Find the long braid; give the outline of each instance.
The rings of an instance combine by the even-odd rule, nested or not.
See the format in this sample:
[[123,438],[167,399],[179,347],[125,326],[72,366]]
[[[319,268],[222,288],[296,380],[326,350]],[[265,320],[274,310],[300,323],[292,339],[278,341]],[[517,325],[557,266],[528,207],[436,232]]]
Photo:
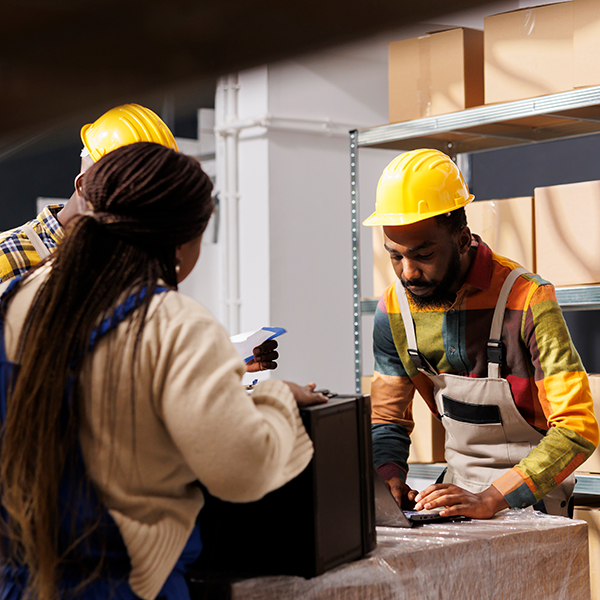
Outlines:
[[[1,500],[8,516],[3,533],[8,540],[9,554],[3,557],[8,563],[26,565],[30,574],[27,591],[40,600],[56,600],[62,558],[58,552],[58,489],[68,456],[76,446],[80,423],[79,406],[74,393],[66,425],[64,421],[64,394],[71,379],[77,383],[93,328],[104,318],[110,315],[125,293],[147,291],[129,326],[136,341],[131,367],[133,389],[134,361],[152,294],[160,280],[176,289],[175,247],[198,237],[204,231],[212,211],[211,182],[195,160],[155,144],[139,143],[117,149],[96,163],[83,177],[83,194],[94,212],[77,220],[53,257],[51,274],[40,287],[28,313],[19,341],[17,357],[21,368],[9,398],[0,454],[0,480]],[[116,416],[112,381],[103,392],[103,400]]]

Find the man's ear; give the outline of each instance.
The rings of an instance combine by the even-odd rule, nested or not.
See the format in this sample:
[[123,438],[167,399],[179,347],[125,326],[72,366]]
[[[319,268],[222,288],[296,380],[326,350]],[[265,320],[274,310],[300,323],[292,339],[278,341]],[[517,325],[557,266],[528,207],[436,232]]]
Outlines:
[[458,233],[459,251],[462,254],[466,254],[469,250],[471,246],[472,240],[472,235],[470,230],[468,226],[466,226]]
[[84,173],[80,172],[77,176],[74,181],[74,186],[76,191],[78,195],[81,195],[82,189],[82,180]]

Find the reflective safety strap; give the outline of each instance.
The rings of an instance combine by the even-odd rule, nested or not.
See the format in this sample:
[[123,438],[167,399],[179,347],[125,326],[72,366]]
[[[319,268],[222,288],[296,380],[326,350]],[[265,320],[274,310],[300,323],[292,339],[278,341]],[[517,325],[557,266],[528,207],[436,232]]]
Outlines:
[[501,289],[496,305],[492,321],[489,339],[487,343],[488,373],[488,377],[493,378],[500,378],[503,352],[503,345],[501,338],[502,328],[507,301],[510,293],[515,282],[520,275],[528,272],[526,268],[520,267],[511,271],[505,281]]
[[21,228],[32,244],[34,248],[37,252],[41,259],[45,259],[46,257],[50,255],[50,251],[45,245],[39,236],[35,231],[29,224],[24,224]]
[[431,375],[438,375],[437,371],[418,350],[415,328],[406,293],[406,291],[398,278],[395,285],[395,289],[400,308],[406,334],[408,347],[408,353],[416,367],[421,372]]

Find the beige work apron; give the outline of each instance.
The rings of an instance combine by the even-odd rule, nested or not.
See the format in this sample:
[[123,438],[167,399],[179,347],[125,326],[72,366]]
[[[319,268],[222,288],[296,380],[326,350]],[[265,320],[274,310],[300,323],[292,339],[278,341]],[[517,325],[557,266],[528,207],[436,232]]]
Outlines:
[[[519,268],[512,271],[507,278],[500,293],[495,310],[488,345],[488,378],[472,378],[450,374],[439,374],[418,351],[415,329],[405,290],[398,279],[395,287],[405,328],[410,356],[418,370],[428,376],[434,385],[435,402],[446,432],[445,456],[448,467],[443,479],[444,483],[453,483],[474,493],[480,492],[528,455],[532,449],[538,445],[543,436],[522,417],[515,405],[508,380],[499,377],[502,352],[501,332],[508,296],[516,279],[527,270]],[[573,474],[542,499],[548,514],[568,516],[568,504],[573,492],[575,479]]]

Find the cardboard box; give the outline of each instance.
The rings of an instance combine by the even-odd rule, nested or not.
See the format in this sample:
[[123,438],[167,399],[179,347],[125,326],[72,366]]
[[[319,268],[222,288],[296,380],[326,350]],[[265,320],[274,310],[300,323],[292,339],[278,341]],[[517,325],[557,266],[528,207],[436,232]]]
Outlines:
[[484,56],[485,104],[505,102],[566,91],[573,88],[573,2],[563,2],[530,8],[526,8],[490,16],[484,19]]
[[474,201],[466,206],[467,219],[468,225],[472,232],[478,234],[489,247],[496,253],[515,261],[532,272],[536,273],[534,218],[534,201],[532,197],[520,197],[516,198],[484,201]]
[[600,509],[583,507],[575,507],[574,514],[574,519],[582,520],[587,522],[588,526],[589,561],[590,573],[591,595],[591,600],[600,600]]
[[573,0],[573,17],[574,29],[573,33],[574,87],[580,87],[600,85],[600,61],[596,60],[600,53],[600,3],[596,0]]
[[[597,448],[591,456],[581,465],[576,470],[578,473],[594,475],[600,475],[600,448]],[[594,399],[594,411],[597,419],[600,420],[600,374],[588,374],[592,395]]]
[[459,28],[429,34],[421,37],[394,42],[389,45],[389,115],[390,123],[415,119],[458,111],[483,104],[483,31],[464,28]]
[[[445,444],[445,431],[440,421],[434,417],[429,408],[419,393],[415,392],[412,409],[415,426],[411,435],[411,442],[410,453],[408,459],[408,463],[421,463],[425,464],[445,462],[444,450]],[[372,377],[364,377],[361,379],[362,394],[370,394],[371,384]]]
[[377,227],[372,227],[373,241],[373,254],[374,258],[373,273],[373,296],[379,298],[387,288],[396,281],[397,277],[391,263],[390,255],[384,247],[384,240],[383,227],[379,226]]
[[372,376],[362,376],[361,379],[361,393],[365,395],[370,395]]
[[600,282],[600,181],[584,182],[539,188],[535,188],[535,234],[537,269],[540,275],[557,286],[595,284]]

